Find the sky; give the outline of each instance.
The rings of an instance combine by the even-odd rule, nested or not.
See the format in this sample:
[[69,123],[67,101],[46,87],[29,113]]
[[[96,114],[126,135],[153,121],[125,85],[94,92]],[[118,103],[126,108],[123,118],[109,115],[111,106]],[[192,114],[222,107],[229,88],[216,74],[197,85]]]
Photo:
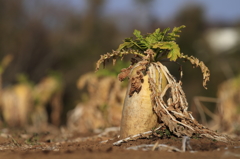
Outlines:
[[[150,7],[151,8],[150,12],[158,19],[162,21],[167,21],[167,19],[173,19],[176,14],[177,13],[183,8],[189,5],[193,4],[197,4],[201,6],[205,9],[205,17],[208,22],[216,22],[221,21],[226,22],[230,22],[230,23],[240,19],[240,0],[153,0],[153,1]],[[134,9],[132,8],[136,9],[137,7],[133,0],[106,0],[106,5],[104,10],[105,14],[105,15],[109,15],[123,13],[129,13]],[[77,8],[79,10],[83,11],[86,6],[85,0],[70,0],[67,2],[71,1],[73,8]],[[143,13],[144,11],[144,7],[140,9]]]

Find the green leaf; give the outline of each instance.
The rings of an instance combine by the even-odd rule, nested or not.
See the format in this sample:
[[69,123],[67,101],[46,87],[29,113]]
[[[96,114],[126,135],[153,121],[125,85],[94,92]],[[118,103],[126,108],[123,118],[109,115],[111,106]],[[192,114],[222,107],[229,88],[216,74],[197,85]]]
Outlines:
[[182,28],[185,28],[185,26],[183,25],[179,27],[174,27],[171,33],[168,33],[167,36],[164,37],[164,41],[175,41],[177,37],[180,37],[180,35],[178,35],[181,31]]
[[133,36],[134,34],[137,38],[142,39],[144,37],[142,36],[140,31],[135,29],[133,33]]
[[160,28],[156,29],[152,34],[156,39],[157,41],[161,35],[160,32],[161,34],[160,29]]
[[146,37],[146,43],[148,48],[151,48],[153,46],[151,45],[157,42],[157,41],[158,40],[151,36],[148,37]]
[[[179,33],[182,31],[180,30],[186,26],[183,25],[179,27],[174,27],[170,33],[170,28],[167,28],[160,32],[160,28],[157,29],[152,33],[144,35],[141,35],[141,32],[138,30],[134,30],[133,34],[135,37],[126,38],[123,43],[119,45],[117,51],[123,51],[127,49],[130,49],[138,51],[142,53],[148,49],[152,49],[156,53],[154,59],[158,60],[158,56],[163,56],[167,55],[167,56],[171,61],[175,61],[180,55],[180,50],[177,44],[174,42],[179,35]],[[168,50],[167,52],[165,51]]]
[[167,59],[168,57],[170,61],[176,61],[180,56],[180,48],[179,47],[175,47],[177,48],[172,48],[174,49],[170,50],[167,56]]
[[131,48],[133,46],[132,42],[125,42],[121,44],[120,44],[117,50],[118,51],[119,51],[125,48]]
[[156,49],[158,48],[164,50],[169,50],[168,55],[167,53],[167,58],[171,61],[175,61],[181,56],[180,51],[180,49],[178,45],[173,41],[169,42],[159,42],[153,45],[152,48]]

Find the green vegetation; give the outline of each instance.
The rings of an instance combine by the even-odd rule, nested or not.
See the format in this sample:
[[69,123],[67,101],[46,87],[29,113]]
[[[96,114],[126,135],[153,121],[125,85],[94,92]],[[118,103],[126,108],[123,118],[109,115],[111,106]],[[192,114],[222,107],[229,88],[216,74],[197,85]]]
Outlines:
[[[118,51],[122,51],[128,49],[138,50],[141,51],[145,51],[148,49],[152,49],[155,53],[155,55],[152,60],[155,61],[162,58],[166,56],[171,61],[176,61],[177,58],[180,57],[180,50],[179,46],[175,43],[176,37],[179,37],[178,33],[180,33],[182,28],[186,28],[183,24],[182,26],[173,28],[172,32],[168,33],[168,31],[171,29],[169,28],[164,29],[161,33],[160,28],[159,28],[155,30],[152,34],[143,35],[142,36],[140,31],[138,30],[134,30],[133,34],[134,34],[136,38],[127,38],[125,39],[123,44],[119,45]],[[167,52],[165,51],[168,50]]]

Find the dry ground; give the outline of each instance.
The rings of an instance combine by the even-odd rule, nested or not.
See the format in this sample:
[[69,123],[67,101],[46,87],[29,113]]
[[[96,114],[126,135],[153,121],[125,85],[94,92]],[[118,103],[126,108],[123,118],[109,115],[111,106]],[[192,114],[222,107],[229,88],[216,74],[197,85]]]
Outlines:
[[[31,131],[25,130],[18,130],[0,129],[0,159],[62,159],[89,158],[106,159],[111,158],[118,159],[129,158],[133,159],[158,158],[185,159],[212,158],[236,158],[240,157],[240,143],[238,139],[231,143],[225,143],[205,138],[194,137],[190,139],[190,144],[194,152],[187,151],[185,152],[173,152],[154,150],[156,151],[128,150],[126,148],[133,146],[144,144],[155,144],[156,142],[181,149],[182,139],[172,136],[159,138],[157,137],[151,137],[147,139],[139,139],[135,141],[130,141],[119,146],[112,146],[113,142],[118,141],[116,132],[111,132],[107,135],[98,138],[95,133],[84,134],[68,133],[62,130],[61,132],[56,130],[57,129],[35,133],[32,129]],[[100,143],[100,142],[109,138],[110,137],[114,139],[104,143]]]

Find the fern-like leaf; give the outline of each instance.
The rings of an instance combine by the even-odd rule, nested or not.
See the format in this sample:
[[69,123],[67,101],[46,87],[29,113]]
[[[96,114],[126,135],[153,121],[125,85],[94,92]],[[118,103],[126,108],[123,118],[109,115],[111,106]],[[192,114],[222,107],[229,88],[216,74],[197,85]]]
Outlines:
[[133,33],[134,36],[135,34],[136,38],[141,39],[144,37],[141,35],[141,31],[135,29]]
[[144,56],[148,57],[147,53],[145,52],[149,49],[155,53],[151,55],[150,61],[154,61],[162,58],[166,56],[170,61],[176,61],[180,56],[180,49],[178,45],[174,42],[179,35],[178,35],[181,31],[181,29],[185,27],[183,24],[182,26],[173,28],[172,32],[169,33],[170,28],[167,28],[162,31],[161,32],[160,28],[156,29],[153,33],[142,35],[140,31],[138,30],[134,30],[133,34],[135,37],[126,38],[122,44],[120,44],[117,50],[112,52],[113,53],[108,53],[100,56],[102,57],[97,62],[96,70],[98,70],[100,66],[101,63],[105,64],[105,61],[111,58],[113,58],[113,64],[115,64],[117,57],[123,58],[123,56],[127,54],[131,54],[138,55],[144,57]]
[[157,48],[164,50],[169,50],[169,52],[167,54],[167,58],[171,61],[175,61],[179,58],[181,54],[180,53],[180,49],[178,45],[173,41],[169,42],[161,42],[157,43],[154,45],[153,46],[154,49],[158,49]]
[[183,25],[179,27],[174,27],[171,33],[168,33],[166,37],[165,35],[164,41],[175,41],[178,36],[179,38],[179,33],[182,31],[180,30],[184,28],[187,26]]

